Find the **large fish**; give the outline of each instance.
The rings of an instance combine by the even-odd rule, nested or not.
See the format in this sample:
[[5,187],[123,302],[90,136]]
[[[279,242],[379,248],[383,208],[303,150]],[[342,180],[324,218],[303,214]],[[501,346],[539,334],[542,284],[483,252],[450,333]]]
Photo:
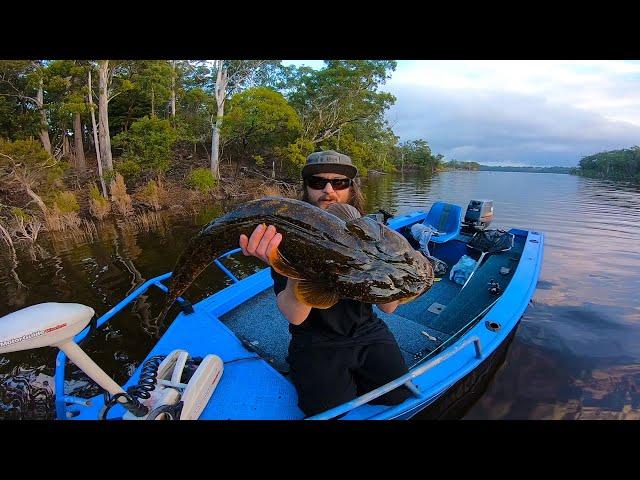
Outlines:
[[297,298],[306,304],[318,308],[329,308],[341,299],[352,299],[374,304],[386,303],[397,300],[404,302],[417,297],[432,286],[434,278],[433,268],[428,260],[411,246],[402,235],[369,217],[361,217],[355,208],[345,204],[332,204],[326,211],[303,201],[276,197],[268,197],[246,203],[209,223],[191,241],[176,263],[173,273],[167,301],[160,318],[164,319],[172,304],[213,260],[238,244],[240,234],[250,235],[259,224],[273,225],[284,237],[270,262],[276,271],[287,277],[300,280],[295,291]]

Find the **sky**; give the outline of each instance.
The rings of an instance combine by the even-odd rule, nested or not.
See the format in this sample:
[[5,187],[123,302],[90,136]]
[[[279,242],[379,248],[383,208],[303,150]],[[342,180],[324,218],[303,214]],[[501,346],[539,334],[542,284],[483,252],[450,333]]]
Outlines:
[[[596,153],[640,145],[640,61],[542,60],[471,60],[401,60],[382,90],[392,93],[396,98],[395,105],[387,111],[386,118],[401,142],[419,139],[427,140],[434,154],[441,153],[447,160],[472,161],[487,165],[538,166],[576,166],[582,157]],[[322,60],[289,60],[282,63],[322,68]]]

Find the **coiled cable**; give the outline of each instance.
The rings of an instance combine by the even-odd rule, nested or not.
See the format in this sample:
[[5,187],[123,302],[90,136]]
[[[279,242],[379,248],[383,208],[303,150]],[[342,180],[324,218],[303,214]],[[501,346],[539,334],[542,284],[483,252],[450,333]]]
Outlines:
[[155,389],[157,382],[157,374],[159,366],[166,356],[162,355],[158,355],[148,359],[143,365],[140,375],[138,384],[127,387],[127,393],[119,393],[110,397],[107,397],[105,403],[98,416],[99,420],[105,420],[108,412],[118,401],[119,398],[124,397],[126,402],[120,404],[136,416],[143,416],[147,414],[149,409],[138,400],[141,399],[148,399],[152,395],[149,393]]

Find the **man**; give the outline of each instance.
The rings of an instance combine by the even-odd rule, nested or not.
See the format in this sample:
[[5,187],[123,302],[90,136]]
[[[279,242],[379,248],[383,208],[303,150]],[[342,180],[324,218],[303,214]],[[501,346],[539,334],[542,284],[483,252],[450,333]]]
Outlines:
[[[408,370],[394,336],[383,321],[374,314],[371,304],[344,299],[328,309],[312,308],[296,298],[294,290],[297,281],[280,275],[271,268],[278,308],[288,321],[291,335],[287,360],[290,366],[290,377],[298,392],[298,405],[307,416],[314,415],[360,396],[405,374]],[[302,171],[303,185],[302,200],[324,209],[335,203],[351,204],[363,214],[363,197],[355,179],[358,171],[348,156],[331,150],[310,154]],[[277,248],[283,238],[273,225],[260,225],[249,236],[240,235],[239,244],[245,256],[255,256],[270,265],[269,254]],[[403,385],[371,402],[390,405],[401,403],[412,394]],[[398,301],[377,306],[382,310],[390,314],[398,307]]]

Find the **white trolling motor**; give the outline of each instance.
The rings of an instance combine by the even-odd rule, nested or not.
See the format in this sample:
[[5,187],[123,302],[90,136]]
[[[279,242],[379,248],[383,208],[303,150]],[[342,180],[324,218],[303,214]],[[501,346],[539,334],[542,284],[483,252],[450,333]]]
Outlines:
[[50,302],[30,306],[0,318],[0,354],[48,346],[57,347],[86,374],[110,395],[99,417],[104,418],[111,407],[119,403],[127,410],[123,419],[169,419],[192,420],[197,419],[205,408],[223,373],[223,361],[216,355],[210,354],[205,357],[187,383],[180,383],[189,355],[185,350],[174,350],[165,357],[159,356],[150,358],[143,366],[139,384],[124,390],[99,367],[74,341],[74,337],[88,325],[95,312],[91,307],[75,303],[54,303]]

